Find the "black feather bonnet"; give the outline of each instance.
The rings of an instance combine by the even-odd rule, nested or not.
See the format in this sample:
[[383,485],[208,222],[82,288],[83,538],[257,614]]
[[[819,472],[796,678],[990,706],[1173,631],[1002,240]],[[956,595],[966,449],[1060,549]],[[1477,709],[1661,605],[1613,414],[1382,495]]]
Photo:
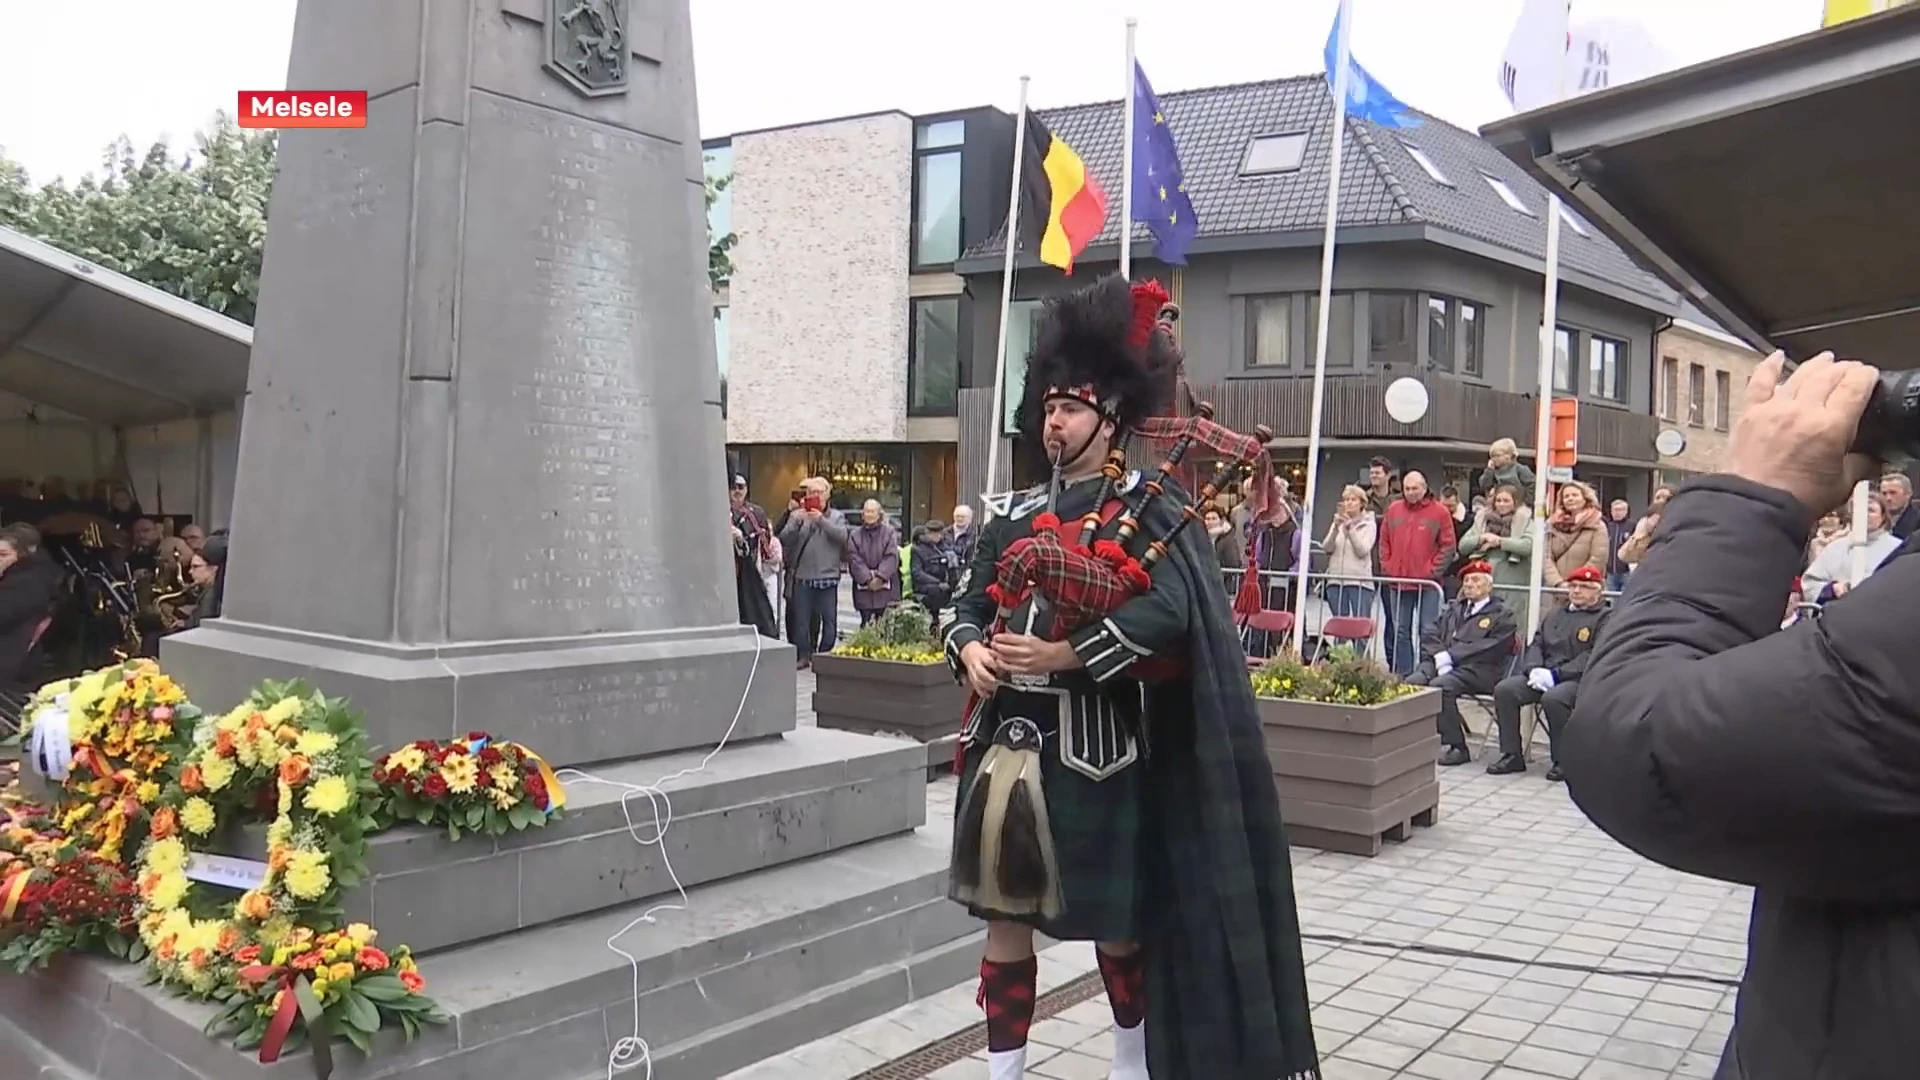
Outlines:
[[1030,444],[1039,445],[1047,400],[1058,397],[1076,398],[1100,410],[1122,435],[1142,419],[1171,412],[1174,383],[1183,360],[1167,326],[1177,315],[1164,288],[1155,280],[1132,284],[1116,273],[1075,291],[1048,299],[1037,323],[1027,363],[1019,420],[1020,432]]

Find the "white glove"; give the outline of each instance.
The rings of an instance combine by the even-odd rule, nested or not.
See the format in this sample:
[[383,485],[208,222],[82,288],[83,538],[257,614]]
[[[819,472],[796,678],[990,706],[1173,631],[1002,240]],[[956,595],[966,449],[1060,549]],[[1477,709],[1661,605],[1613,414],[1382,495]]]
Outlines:
[[1448,651],[1442,651],[1435,654],[1434,659],[1437,675],[1447,675],[1454,667],[1454,663]]
[[1553,672],[1549,669],[1542,667],[1531,669],[1528,674],[1527,681],[1530,687],[1542,693],[1549,691],[1555,686],[1556,680]]

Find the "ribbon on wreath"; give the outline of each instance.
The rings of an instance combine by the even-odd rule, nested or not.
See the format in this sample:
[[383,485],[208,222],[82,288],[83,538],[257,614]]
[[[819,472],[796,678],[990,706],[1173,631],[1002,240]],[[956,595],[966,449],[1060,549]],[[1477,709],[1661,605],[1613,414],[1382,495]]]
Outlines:
[[[566,806],[566,793],[553,768],[537,753],[517,742],[503,741],[497,744],[500,748],[514,751],[533,764],[541,778],[548,794],[547,813],[551,814]],[[468,744],[470,752],[477,754],[493,742],[488,738],[471,739]]]
[[31,879],[32,867],[23,865],[14,870],[0,886],[0,923],[12,921]]
[[253,965],[241,969],[237,976],[247,983],[257,985],[279,980],[283,995],[260,1044],[258,1059],[261,1064],[272,1064],[278,1060],[291,1033],[296,1016],[305,1018],[316,1080],[329,1080],[333,1069],[330,1047],[331,1035],[323,1007],[304,973],[292,968],[267,965]]

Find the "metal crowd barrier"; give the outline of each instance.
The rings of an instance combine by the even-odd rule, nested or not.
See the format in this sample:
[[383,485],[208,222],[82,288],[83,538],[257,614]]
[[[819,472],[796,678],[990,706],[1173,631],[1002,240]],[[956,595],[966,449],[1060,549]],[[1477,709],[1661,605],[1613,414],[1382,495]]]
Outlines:
[[[1383,587],[1392,586],[1434,591],[1437,605],[1446,600],[1440,583],[1432,580],[1313,572],[1307,575],[1309,598],[1306,606],[1304,638],[1308,655],[1313,657],[1332,644],[1349,643],[1362,648],[1366,654],[1386,663],[1385,620],[1381,595]],[[1264,633],[1268,639],[1290,636],[1293,613],[1292,590],[1298,586],[1298,571],[1261,571],[1263,606],[1272,589],[1287,589],[1286,610],[1266,609],[1254,616],[1237,616],[1235,620],[1243,626],[1243,643],[1254,646],[1253,636]],[[1336,617],[1333,604],[1326,597],[1328,586],[1357,586],[1368,591],[1358,598],[1363,608],[1347,615],[1371,621],[1371,633],[1365,638],[1328,639],[1323,632],[1329,620]],[[1237,595],[1247,570],[1241,568],[1223,569],[1224,584],[1229,598]],[[1249,656],[1270,656],[1272,652],[1249,648]],[[1283,613],[1286,620],[1271,617]],[[1417,648],[1418,633],[1413,639]]]

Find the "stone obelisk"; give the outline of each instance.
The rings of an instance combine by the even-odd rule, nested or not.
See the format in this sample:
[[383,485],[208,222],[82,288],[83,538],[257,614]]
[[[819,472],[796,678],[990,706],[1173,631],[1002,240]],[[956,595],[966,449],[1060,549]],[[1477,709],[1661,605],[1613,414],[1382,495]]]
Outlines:
[[687,5],[623,0],[309,0],[298,7],[288,79],[292,89],[369,91],[367,127],[282,133],[240,446],[223,617],[165,642],[162,660],[200,702],[222,709],[260,679],[301,675],[363,707],[378,744],[484,730],[533,745],[559,764],[603,761],[712,743],[734,715],[757,655],[759,669],[735,738],[784,732],[795,724],[790,650],[738,626],[725,517],[722,437]]

